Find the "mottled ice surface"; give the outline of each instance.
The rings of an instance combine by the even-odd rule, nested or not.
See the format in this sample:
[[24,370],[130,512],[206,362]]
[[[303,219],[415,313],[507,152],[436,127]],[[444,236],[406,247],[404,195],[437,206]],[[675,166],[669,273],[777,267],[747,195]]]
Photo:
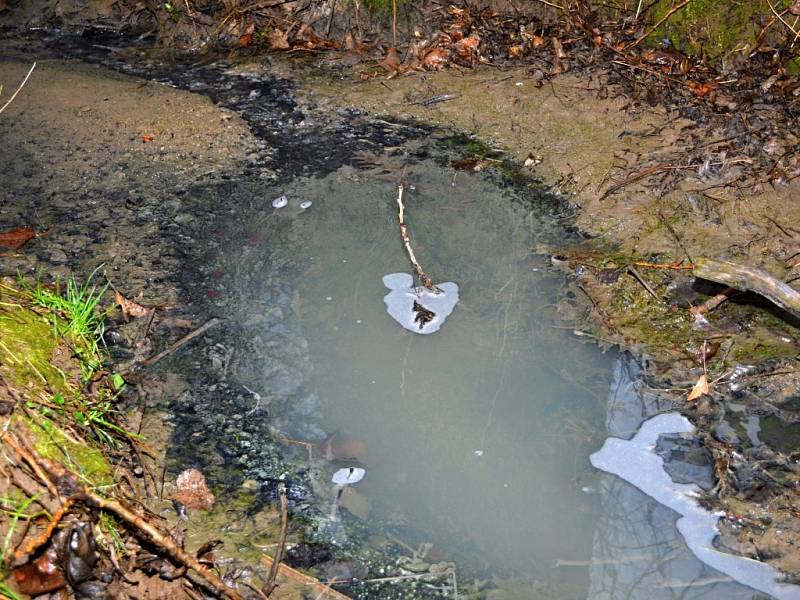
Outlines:
[[[384,297],[388,313],[405,328],[416,333],[427,334],[436,332],[452,312],[459,299],[457,284],[450,282],[436,284],[441,293],[432,292],[424,287],[414,287],[412,276],[406,273],[393,273],[383,277],[383,284],[392,291]],[[425,308],[435,313],[435,317],[421,327],[415,320],[415,314],[413,310],[414,300]]]
[[694,428],[688,420],[676,413],[666,413],[654,417],[644,422],[639,430],[631,440],[608,438],[602,448],[591,456],[591,462],[595,467],[616,475],[635,486],[657,501],[681,515],[676,524],[690,549],[701,561],[742,584],[782,600],[800,599],[800,587],[777,582],[779,572],[765,563],[720,552],[713,547],[713,540],[717,533],[716,524],[720,515],[706,511],[697,503],[698,485],[674,483],[663,467],[663,459],[654,452],[659,435],[692,432]]

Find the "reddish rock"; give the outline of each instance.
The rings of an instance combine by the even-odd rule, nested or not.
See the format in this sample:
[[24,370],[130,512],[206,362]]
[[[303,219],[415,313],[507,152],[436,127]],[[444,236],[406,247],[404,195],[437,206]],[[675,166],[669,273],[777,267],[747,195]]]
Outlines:
[[186,507],[190,509],[210,510],[214,507],[215,498],[207,486],[204,476],[198,469],[187,469],[179,474],[176,480],[176,490],[172,497],[173,499],[178,501]]

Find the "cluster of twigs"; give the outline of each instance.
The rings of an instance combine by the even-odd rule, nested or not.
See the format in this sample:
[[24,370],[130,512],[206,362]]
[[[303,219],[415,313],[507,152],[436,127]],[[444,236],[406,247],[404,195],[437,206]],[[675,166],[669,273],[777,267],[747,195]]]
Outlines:
[[[94,565],[99,561],[93,547],[78,555],[79,549],[65,543],[57,534],[61,529],[69,530],[79,523],[95,523],[101,511],[113,515],[123,522],[126,531],[141,541],[141,549],[153,547],[175,564],[194,572],[200,585],[220,596],[234,600],[240,597],[236,591],[228,587],[213,570],[201,562],[201,557],[193,556],[186,552],[179,541],[159,524],[152,514],[143,513],[134,508],[134,503],[102,495],[88,483],[85,476],[41,455],[32,441],[30,432],[19,422],[6,421],[2,439],[4,460],[1,469],[3,475],[11,485],[41,508],[40,512],[25,516],[25,526],[7,529],[3,557],[4,567],[12,569],[11,578],[25,592],[31,594],[58,588],[67,583],[74,588],[95,577]],[[108,545],[108,559],[120,576],[126,577],[113,548]],[[69,565],[82,562],[88,567],[78,573]],[[29,566],[33,557],[38,557],[33,564],[38,571],[36,582]],[[53,556],[46,562],[48,546],[54,547]]]

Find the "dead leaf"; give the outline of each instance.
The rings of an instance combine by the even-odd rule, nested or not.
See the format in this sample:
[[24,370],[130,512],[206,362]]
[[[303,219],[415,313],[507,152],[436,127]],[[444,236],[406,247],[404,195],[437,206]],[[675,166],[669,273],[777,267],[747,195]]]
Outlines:
[[0,233],[0,247],[5,247],[13,250],[17,250],[27,243],[28,241],[36,236],[35,231],[31,228],[24,227],[22,228],[17,227],[9,230],[4,233]]
[[461,39],[454,44],[455,49],[460,58],[464,60],[471,60],[479,55],[479,50],[480,39],[476,34],[472,34],[469,36]]
[[704,395],[708,395],[710,392],[710,387],[708,382],[707,375],[704,373],[698,380],[692,389],[687,399],[688,402],[691,402],[699,398]]
[[354,490],[351,486],[347,486],[343,491],[340,501],[341,506],[347,509],[353,515],[363,520],[367,519],[371,510],[371,504],[367,498]]
[[147,308],[135,302],[124,297],[120,292],[115,290],[115,301],[121,308],[125,321],[128,321],[129,317],[133,317],[136,318],[145,316],[149,314],[150,309]]
[[514,45],[510,46],[508,50],[509,58],[518,58],[522,56],[523,52],[523,47],[520,45]]
[[697,97],[701,98],[711,94],[717,89],[717,85],[715,82],[699,83],[701,82],[688,81],[687,85]]
[[254,31],[255,31],[255,25],[251,22],[239,38],[234,46],[237,49],[246,47],[252,44]]
[[431,70],[441,70],[449,62],[449,56],[447,51],[440,47],[436,47],[426,53],[422,61],[424,68]]
[[186,507],[191,509],[210,510],[213,508],[216,499],[209,489],[205,480],[203,473],[196,469],[192,468],[184,471],[179,474],[176,480],[176,491],[171,497],[180,502]]
[[142,139],[143,143],[145,143],[154,141],[155,137],[152,135],[146,134],[142,134]]
[[457,170],[479,172],[492,163],[491,161],[474,157],[470,158],[459,160],[454,160],[450,161],[451,166]]
[[266,37],[267,43],[270,49],[279,50],[287,50],[291,48],[288,40],[288,33],[277,29],[271,29]]
[[542,158],[540,155],[536,155],[532,153],[529,153],[523,162],[523,166],[529,168],[536,166],[542,162]]
[[13,570],[13,577],[16,583],[18,591],[28,595],[35,596],[62,588],[67,583],[57,566],[58,558],[55,544],[51,544],[46,552],[36,559]]
[[390,72],[394,72],[397,71],[400,65],[400,58],[397,49],[392,47],[387,50],[384,60],[378,65]]

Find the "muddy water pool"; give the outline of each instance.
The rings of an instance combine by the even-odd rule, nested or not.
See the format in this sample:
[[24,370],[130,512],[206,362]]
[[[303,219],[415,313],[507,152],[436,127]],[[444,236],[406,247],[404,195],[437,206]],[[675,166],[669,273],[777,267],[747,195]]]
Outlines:
[[[274,209],[266,196],[263,209],[243,222],[240,238],[263,240],[267,250],[226,255],[227,268],[242,274],[236,311],[240,323],[260,323],[252,307],[264,307],[256,281],[281,281],[291,292],[291,321],[309,359],[303,392],[276,423],[283,436],[318,442],[326,462],[316,470],[323,503],[334,501],[328,482],[334,469],[352,464],[367,468],[367,476],[349,489],[328,516],[331,539],[347,540],[340,522],[357,517],[374,540],[402,542],[408,552],[426,542],[432,547],[413,557],[416,570],[439,561],[454,561],[468,572],[495,579],[494,598],[751,597],[753,592],[706,568],[693,558],[674,529],[674,515],[625,483],[593,471],[588,460],[607,434],[609,401],[626,400],[625,414],[638,413],[638,419],[660,407],[643,405],[623,357],[604,353],[565,330],[555,311],[555,300],[564,293],[563,280],[534,249],[539,243],[558,244],[567,236],[548,198],[498,187],[486,177],[465,175],[426,161],[410,163],[373,155],[371,171],[344,167],[322,178],[302,178],[270,194],[287,196],[288,206]],[[405,171],[407,217],[416,254],[436,282],[453,281],[460,286],[460,302],[438,333],[422,336],[401,328],[385,311],[383,275],[410,270],[399,236],[395,200],[401,163]],[[639,421],[629,418],[623,435],[632,435]],[[362,597],[388,597],[385,590],[374,596],[366,585]]]

